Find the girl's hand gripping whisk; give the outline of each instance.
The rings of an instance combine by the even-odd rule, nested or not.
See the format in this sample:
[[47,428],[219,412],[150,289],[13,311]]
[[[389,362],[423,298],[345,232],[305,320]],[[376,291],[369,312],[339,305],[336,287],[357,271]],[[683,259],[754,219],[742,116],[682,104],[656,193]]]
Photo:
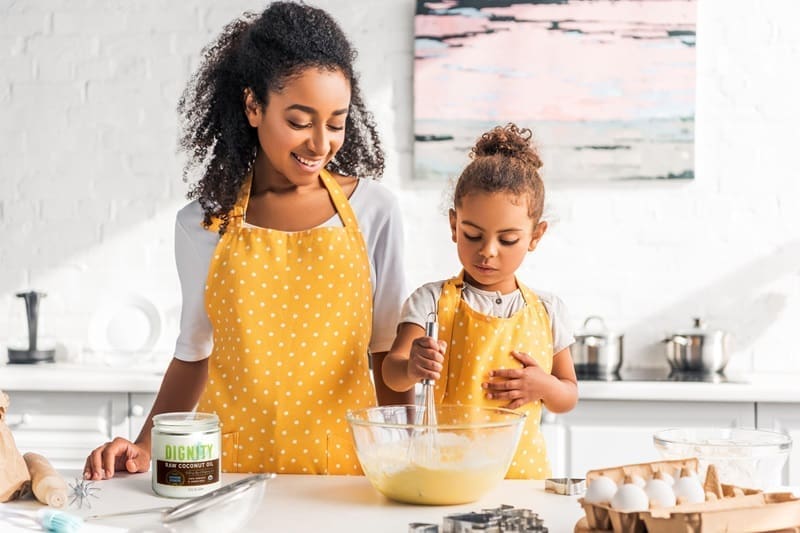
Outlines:
[[[434,392],[434,380],[431,378],[424,378],[422,381],[422,409],[420,410],[422,417],[421,424],[426,425],[435,426],[437,422]],[[430,313],[427,318],[425,328],[426,336],[436,342],[437,348],[439,348],[438,341],[438,326],[435,313]]]
[[434,379],[439,377],[443,359],[442,353],[443,349],[438,340],[438,326],[436,322],[436,314],[431,312],[426,319],[425,336],[416,339],[412,344],[409,362],[409,376],[416,378],[421,378],[422,394],[416,407],[414,420],[415,428],[410,440],[409,457],[411,461],[428,464],[433,460],[436,447],[436,431],[437,421],[434,391]]

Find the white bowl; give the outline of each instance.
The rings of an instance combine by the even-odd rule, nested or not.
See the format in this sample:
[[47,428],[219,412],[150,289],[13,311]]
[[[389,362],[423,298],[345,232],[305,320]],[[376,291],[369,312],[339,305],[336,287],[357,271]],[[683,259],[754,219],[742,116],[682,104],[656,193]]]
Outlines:
[[665,459],[677,459],[695,457],[699,459],[701,482],[704,478],[708,464],[714,464],[721,482],[747,488],[766,489],[781,486],[783,481],[782,470],[791,450],[792,440],[788,435],[772,431],[741,428],[668,428],[653,434],[654,445]]

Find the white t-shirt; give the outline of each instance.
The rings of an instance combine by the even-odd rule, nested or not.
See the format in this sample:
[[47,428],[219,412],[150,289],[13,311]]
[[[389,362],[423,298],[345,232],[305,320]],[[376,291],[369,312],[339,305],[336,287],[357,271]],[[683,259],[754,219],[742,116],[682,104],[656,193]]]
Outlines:
[[[360,179],[349,200],[367,247],[373,293],[373,314],[372,335],[369,347],[372,353],[389,351],[395,336],[400,309],[407,292],[403,263],[403,241],[402,218],[398,202],[389,190],[374,180]],[[187,361],[202,360],[210,355],[213,345],[213,330],[205,309],[205,288],[210,262],[219,239],[219,234],[202,227],[203,213],[198,201],[192,201],[177,213],[175,233],[175,256],[182,292],[182,305],[179,336],[176,343],[175,358]],[[336,214],[320,226],[342,226],[340,217]]]
[[[471,308],[485,315],[508,318],[524,306],[525,302],[519,289],[507,294],[482,290],[472,286],[465,282],[462,297]],[[445,280],[425,284],[414,291],[404,304],[400,317],[400,322],[407,322],[416,324],[424,328],[427,316],[436,310]],[[533,290],[544,306],[550,320],[553,339],[553,353],[555,354],[575,343],[566,307],[561,299],[550,293]]]

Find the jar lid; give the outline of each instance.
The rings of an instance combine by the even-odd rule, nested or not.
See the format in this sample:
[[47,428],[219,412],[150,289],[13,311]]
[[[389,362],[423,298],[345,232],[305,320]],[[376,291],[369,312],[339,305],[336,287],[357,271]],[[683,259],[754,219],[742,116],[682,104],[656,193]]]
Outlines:
[[216,429],[219,425],[219,419],[217,415],[213,413],[193,412],[172,412],[168,413],[164,413],[153,416],[153,425],[164,429],[188,431]]

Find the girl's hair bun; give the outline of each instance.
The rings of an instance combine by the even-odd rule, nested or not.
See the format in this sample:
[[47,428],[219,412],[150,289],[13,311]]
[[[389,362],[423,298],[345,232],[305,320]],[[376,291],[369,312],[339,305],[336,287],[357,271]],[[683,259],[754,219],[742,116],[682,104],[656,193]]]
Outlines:
[[485,133],[480,137],[471,151],[471,159],[499,155],[521,159],[537,169],[542,166],[541,160],[531,144],[532,132],[527,128],[520,129],[517,125],[510,123],[503,127],[498,126]]

